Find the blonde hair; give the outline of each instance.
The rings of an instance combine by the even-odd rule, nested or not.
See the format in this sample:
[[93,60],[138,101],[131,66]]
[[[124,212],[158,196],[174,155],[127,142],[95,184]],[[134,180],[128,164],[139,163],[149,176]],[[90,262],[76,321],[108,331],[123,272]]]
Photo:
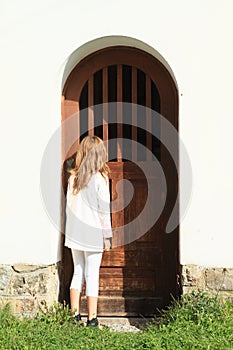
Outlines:
[[91,176],[99,171],[103,177],[107,178],[110,171],[108,165],[106,164],[107,158],[107,154],[105,146],[103,140],[96,136],[86,136],[81,142],[78,146],[75,163],[75,167],[69,172],[74,176],[73,187],[73,194],[77,194],[80,190],[87,186],[87,185],[90,180]]

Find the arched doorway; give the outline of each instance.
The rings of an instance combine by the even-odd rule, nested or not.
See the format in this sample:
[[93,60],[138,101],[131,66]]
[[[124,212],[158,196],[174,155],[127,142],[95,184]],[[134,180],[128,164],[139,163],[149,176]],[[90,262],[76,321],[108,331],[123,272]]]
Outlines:
[[[69,141],[69,133],[76,133],[77,139],[66,155],[65,169],[72,165],[77,144],[87,133],[98,135],[108,143],[109,161],[111,172],[110,179],[112,200],[117,199],[117,184],[120,179],[127,179],[133,185],[134,193],[131,202],[112,214],[112,224],[114,229],[113,250],[104,253],[100,273],[100,294],[98,310],[98,315],[135,315],[142,314],[146,316],[154,314],[157,308],[161,308],[168,304],[172,294],[175,298],[179,293],[177,278],[179,274],[179,268],[178,227],[171,234],[165,234],[165,227],[177,196],[178,180],[177,170],[164,145],[156,138],[152,136],[154,128],[160,128],[159,124],[154,123],[152,115],[148,115],[150,109],[162,114],[178,130],[178,100],[177,89],[171,76],[163,64],[150,54],[135,48],[123,46],[116,46],[100,50],[89,55],[79,62],[68,77],[63,90],[62,105],[62,117],[63,121],[75,114],[79,116],[73,130],[63,130],[63,145]],[[148,192],[147,179],[138,164],[147,164],[153,161],[145,149],[149,149],[160,163],[166,176],[167,186],[167,195],[165,207],[159,219],[147,232],[136,239],[131,239],[128,244],[123,244],[125,231],[118,232],[117,228],[123,227],[136,218],[143,209],[147,200]],[[72,270],[72,263],[68,249],[63,248],[61,286],[60,299],[68,300],[69,286]],[[117,141],[109,142],[120,138],[132,140],[146,148],[140,152],[138,146],[127,149],[133,159],[137,159],[137,164],[124,157],[124,141],[120,145]],[[162,194],[154,172],[150,177],[155,196],[162,201]],[[118,193],[119,200],[124,203],[124,185]],[[140,119],[139,128],[134,125],[132,118]],[[149,216],[157,208],[151,207],[147,214]],[[64,176],[64,189],[66,186],[67,176]],[[141,109],[135,105],[147,107]],[[134,236],[134,231],[128,233]],[[130,115],[131,121],[127,121]],[[178,155],[178,149],[174,152]],[[85,298],[83,301],[85,309]]]

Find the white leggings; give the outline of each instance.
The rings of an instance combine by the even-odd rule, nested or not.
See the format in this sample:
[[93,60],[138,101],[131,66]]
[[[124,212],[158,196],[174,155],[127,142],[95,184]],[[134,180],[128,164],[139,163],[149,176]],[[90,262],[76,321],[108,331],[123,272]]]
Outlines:
[[81,292],[83,284],[85,277],[86,285],[86,296],[93,296],[98,297],[99,283],[99,270],[101,262],[102,256],[102,252],[93,252],[83,251],[72,249],[72,254],[74,266],[74,272],[70,287],[70,289],[74,289]]

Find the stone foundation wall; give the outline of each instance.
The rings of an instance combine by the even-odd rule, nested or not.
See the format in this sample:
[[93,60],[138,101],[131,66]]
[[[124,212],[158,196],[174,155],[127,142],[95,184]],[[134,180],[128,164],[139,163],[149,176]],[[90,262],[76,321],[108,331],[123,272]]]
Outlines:
[[0,304],[3,305],[7,303],[11,303],[12,312],[16,315],[34,316],[40,308],[46,305],[51,306],[58,297],[58,265],[38,265],[16,264],[12,266],[8,265],[0,265]]
[[212,295],[218,294],[220,298],[225,298],[229,299],[233,302],[233,268],[208,268],[195,265],[183,265],[182,268],[182,275],[183,293],[187,293],[195,290],[199,290],[207,292]]
[[[58,264],[48,266],[41,265],[16,264],[12,266],[8,265],[0,265],[0,304],[10,303],[14,314],[17,315],[33,316],[42,308],[46,305],[49,306],[58,300],[59,277],[58,276]],[[228,298],[233,301],[233,268],[209,268],[193,265],[184,265],[182,268],[182,281],[183,293],[187,293],[196,290],[202,290],[214,295],[218,294],[222,298]]]

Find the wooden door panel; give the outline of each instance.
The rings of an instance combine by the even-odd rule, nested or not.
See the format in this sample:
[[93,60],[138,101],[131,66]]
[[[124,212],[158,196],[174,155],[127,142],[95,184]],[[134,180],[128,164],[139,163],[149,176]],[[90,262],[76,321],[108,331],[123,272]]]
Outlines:
[[101,264],[102,268],[107,267],[122,267],[126,266],[136,267],[145,266],[146,263],[148,267],[157,267],[161,266],[162,258],[162,253],[160,249],[155,247],[144,247],[140,248],[140,247],[134,249],[130,249],[130,245],[126,245],[125,249],[121,248],[114,249],[108,252],[104,252],[102,262]]
[[[143,267],[137,269],[128,267],[126,268],[117,268],[119,269],[111,268],[107,268],[101,269],[101,276],[99,288],[100,292],[100,295],[105,295],[107,296],[109,292],[112,296],[116,292],[119,292],[114,295],[122,295],[135,296],[135,297],[147,295],[148,296],[154,296],[156,290],[159,286],[159,283],[156,279],[156,270],[149,270],[145,272]],[[107,294],[106,294],[106,289],[108,292]]]
[[[122,315],[126,312],[132,314],[145,313],[150,311],[148,303],[155,307],[159,307],[163,301],[163,285],[161,277],[163,269],[162,263],[163,259],[161,247],[161,232],[159,224],[153,227],[147,232],[144,232],[144,220],[140,221],[139,216],[147,203],[148,190],[147,181],[144,174],[138,165],[130,163],[125,163],[120,166],[110,164],[111,174],[111,189],[112,201],[117,197],[116,187],[118,180],[125,179],[131,182],[134,192],[132,199],[128,205],[120,212],[112,213],[113,236],[120,234],[115,230],[118,225],[125,225],[129,223],[133,220],[137,220],[137,226],[142,233],[142,237],[136,238],[134,232],[129,232],[131,243],[113,248],[110,252],[104,252],[101,265],[99,291],[100,289],[99,312],[103,312],[106,307],[106,301],[105,296],[109,296],[108,305],[112,310],[117,305],[121,305],[117,315]],[[118,196],[122,196],[123,201],[126,198],[125,187],[123,186]],[[124,298],[124,310],[120,311],[122,307],[120,296]],[[153,208],[148,207],[146,215],[149,217]],[[120,242],[119,239],[113,238],[115,244]],[[122,243],[124,242],[124,230],[121,237]]]
[[[157,313],[157,309],[161,309],[163,305],[163,299],[158,296],[151,297],[145,296],[141,297],[119,296],[100,296],[98,304],[98,315],[103,316],[135,316],[135,315],[139,316],[143,315],[145,317],[153,316]],[[85,303],[84,305],[84,311],[86,308]]]

